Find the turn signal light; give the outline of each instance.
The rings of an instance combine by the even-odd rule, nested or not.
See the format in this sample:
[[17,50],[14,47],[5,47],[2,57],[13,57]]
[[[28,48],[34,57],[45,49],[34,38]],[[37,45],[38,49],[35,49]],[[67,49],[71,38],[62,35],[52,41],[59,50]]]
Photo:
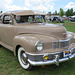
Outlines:
[[45,56],[44,59],[47,60],[48,58],[48,56]]

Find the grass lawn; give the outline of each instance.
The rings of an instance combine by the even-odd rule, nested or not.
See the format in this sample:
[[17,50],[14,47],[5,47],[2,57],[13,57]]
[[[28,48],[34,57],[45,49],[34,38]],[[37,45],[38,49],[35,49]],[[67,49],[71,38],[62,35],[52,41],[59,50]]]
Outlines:
[[75,33],[75,22],[71,23],[64,23],[63,26],[65,26],[67,30]]
[[[1,47],[0,50],[0,75],[75,75],[75,58],[74,58],[69,61],[62,63],[61,62],[59,67],[58,67],[55,65],[49,65],[44,68],[40,67],[35,67],[35,69],[31,71],[27,71],[22,68],[19,64],[18,60],[17,59],[13,54],[12,52],[7,49],[3,47]],[[64,25],[67,29],[69,31],[75,32],[75,23],[71,24],[70,22],[69,24],[67,23],[68,24],[64,23]]]

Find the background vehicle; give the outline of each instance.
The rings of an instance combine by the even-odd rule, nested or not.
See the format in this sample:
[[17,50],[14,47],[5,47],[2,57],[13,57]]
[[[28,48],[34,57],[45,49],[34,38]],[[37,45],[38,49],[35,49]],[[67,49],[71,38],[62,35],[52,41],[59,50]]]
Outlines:
[[55,22],[53,21],[58,22],[64,23],[65,19],[57,16],[55,16],[48,19],[52,22]]
[[71,22],[75,22],[75,17],[73,18],[70,19]]

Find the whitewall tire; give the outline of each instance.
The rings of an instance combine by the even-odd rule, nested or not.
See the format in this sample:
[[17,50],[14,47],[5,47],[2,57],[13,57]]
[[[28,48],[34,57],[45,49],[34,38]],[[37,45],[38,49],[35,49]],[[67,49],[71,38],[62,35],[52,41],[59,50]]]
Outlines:
[[27,56],[26,56],[24,48],[20,47],[18,50],[18,60],[21,66],[26,70],[31,70],[32,67],[27,60]]

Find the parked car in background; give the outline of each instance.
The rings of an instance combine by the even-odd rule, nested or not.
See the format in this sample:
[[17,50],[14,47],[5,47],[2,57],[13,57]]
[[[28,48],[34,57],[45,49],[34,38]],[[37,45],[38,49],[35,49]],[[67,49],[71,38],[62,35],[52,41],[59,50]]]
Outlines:
[[65,19],[58,16],[55,16],[48,19],[52,22],[56,21],[54,22],[57,22],[64,23]]
[[70,19],[71,22],[75,22],[75,17],[71,18]]
[[[69,32],[65,29],[66,28],[60,25],[47,23],[46,24],[45,17],[45,13],[40,11],[25,10],[23,11],[17,11],[7,12],[2,15],[2,18],[0,26],[0,45],[1,45],[7,48],[13,52],[16,57],[17,55],[19,62],[23,69],[24,68],[26,70],[31,70],[32,68],[32,66],[39,66],[53,64],[57,64],[55,65],[59,66],[59,63],[62,62],[66,61],[74,57],[75,57],[75,33]],[[7,57],[6,61],[8,59]],[[10,62],[13,63],[13,62],[14,61]]]

